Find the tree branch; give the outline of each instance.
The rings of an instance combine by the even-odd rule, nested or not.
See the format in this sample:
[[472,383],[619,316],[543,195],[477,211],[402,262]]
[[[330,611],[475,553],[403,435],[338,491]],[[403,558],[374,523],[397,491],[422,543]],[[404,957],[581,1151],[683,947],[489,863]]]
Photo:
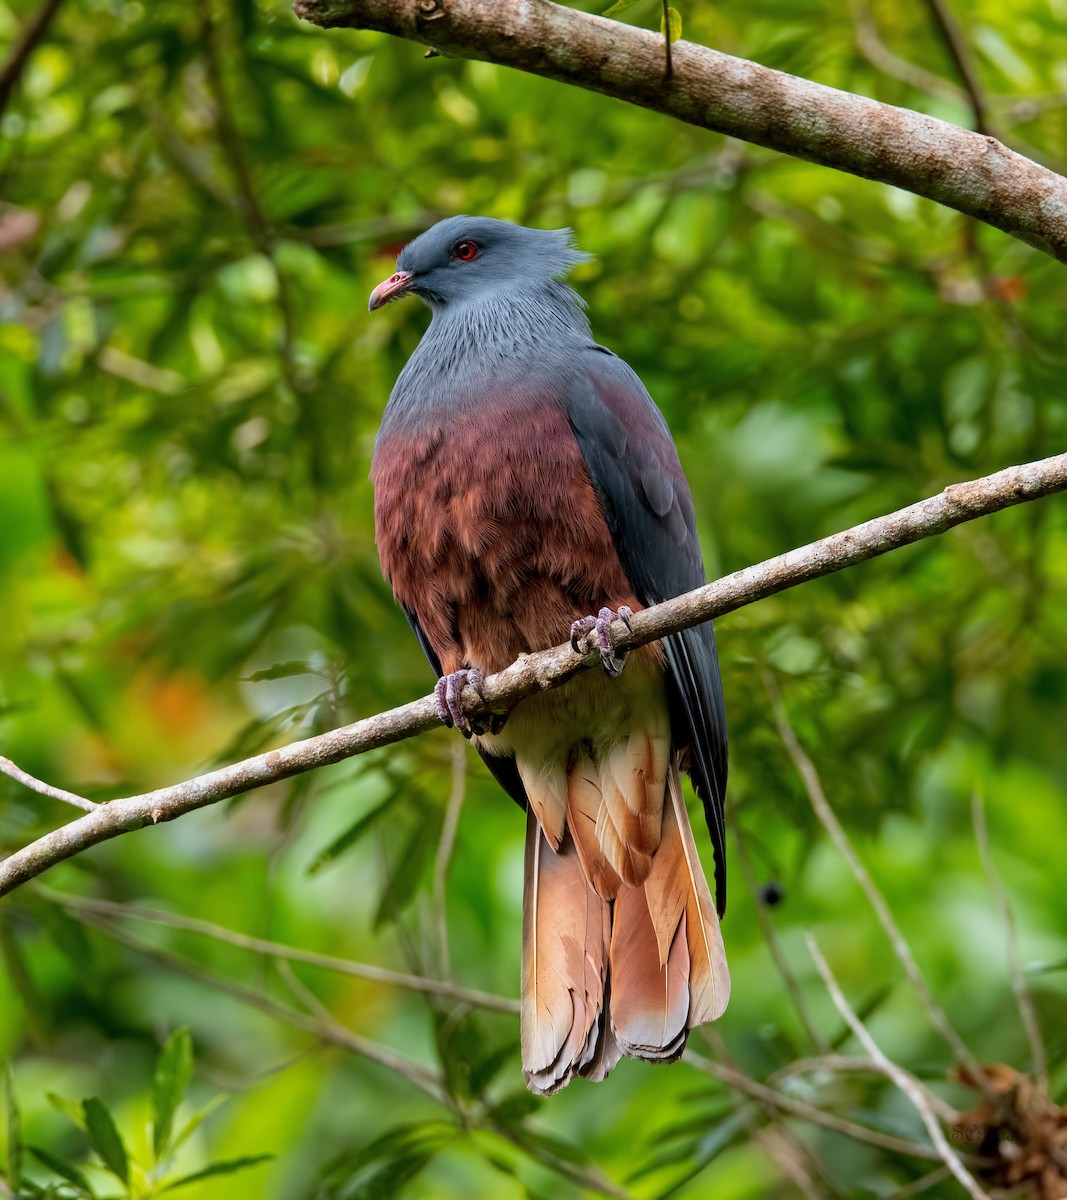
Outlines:
[[[616,645],[624,651],[738,609],[763,598],[934,535],[965,522],[1067,489],[1067,452],[949,487],[938,495],[734,573],[698,589],[633,615],[631,630],[618,620],[611,629]],[[279,780],[414,736],[439,725],[432,695],[341,728],[258,755],[179,784],[100,805],[95,811],[46,835],[0,862],[0,896],[94,845],[139,828],[174,819],[186,813]],[[555,687],[600,661],[595,649],[577,655],[566,645],[521,657],[516,663],[485,681],[483,701],[468,687],[463,694],[464,708],[473,715],[508,712],[522,700],[542,690]]]
[[988,121],[988,105],[966,44],[953,17],[944,0],[925,0],[927,7],[964,86],[972,111],[974,127],[977,132],[988,135],[993,133]]
[[0,68],[0,117],[4,113],[12,95],[35,49],[45,36],[63,0],[44,0],[39,8],[29,17],[12,46],[8,59]]
[[853,1034],[876,1063],[915,1107],[943,1163],[957,1181],[974,1200],[991,1200],[968,1171],[946,1139],[922,1086],[916,1079],[890,1059],[880,1048],[847,1001],[812,935],[808,933],[806,937],[809,951],[835,1006],[845,1020]]
[[689,123],[915,193],[979,219],[1067,263],[1067,179],[1008,149],[996,140],[916,112],[881,103],[739,59],[684,40],[672,45],[672,78],[664,79],[661,37],[657,34],[541,0],[295,0],[296,15],[324,27],[345,26],[384,32],[427,45],[438,53],[492,62],[609,95]]
[[42,795],[74,806],[88,812],[96,810],[100,805],[81,796],[41,781],[19,767],[8,758],[0,754],[0,772],[20,783],[30,790]]

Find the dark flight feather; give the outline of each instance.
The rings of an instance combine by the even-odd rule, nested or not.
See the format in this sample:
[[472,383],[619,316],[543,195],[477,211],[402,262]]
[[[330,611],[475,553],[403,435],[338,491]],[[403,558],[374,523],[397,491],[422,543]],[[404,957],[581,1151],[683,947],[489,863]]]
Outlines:
[[[636,374],[621,360],[603,348],[590,346],[584,368],[568,395],[570,421],[606,517],[623,568],[640,602],[649,606],[699,587],[707,581],[700,553],[691,495],[664,419]],[[720,916],[725,912],[726,890],[724,801],[726,785],[727,743],[725,709],[712,623],[707,622],[665,639],[673,713],[683,721],[682,737],[676,730],[675,744],[690,746],[690,774],[701,801],[714,849],[716,905]]]

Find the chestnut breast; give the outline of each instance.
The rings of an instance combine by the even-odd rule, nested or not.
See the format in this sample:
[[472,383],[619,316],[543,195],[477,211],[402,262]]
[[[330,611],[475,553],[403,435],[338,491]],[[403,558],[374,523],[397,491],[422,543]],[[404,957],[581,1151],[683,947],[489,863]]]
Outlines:
[[534,398],[503,395],[460,411],[451,407],[421,414],[418,422],[385,422],[376,445],[372,473],[375,489],[376,537],[383,568],[400,603],[415,616],[446,674],[467,665],[496,672],[523,654],[565,642],[572,621],[603,606],[640,608],[627,581],[561,399],[550,394]]

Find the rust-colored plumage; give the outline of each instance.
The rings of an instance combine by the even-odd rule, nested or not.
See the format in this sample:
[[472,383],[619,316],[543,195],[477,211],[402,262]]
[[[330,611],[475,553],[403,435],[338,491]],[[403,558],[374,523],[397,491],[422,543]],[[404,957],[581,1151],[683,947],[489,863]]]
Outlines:
[[455,415],[425,429],[384,433],[376,449],[374,477],[377,540],[384,570],[401,605],[414,614],[446,673],[477,663],[485,672],[502,669],[522,654],[566,639],[571,621],[603,602],[640,607],[622,570],[560,397],[515,397],[495,386],[484,398],[494,420],[487,424],[484,411]]
[[[407,290],[421,291],[434,309],[435,321],[395,387],[376,445],[373,470],[377,540],[385,572],[438,673],[500,670],[522,654],[564,642],[574,622],[605,607],[637,609],[703,581],[690,497],[664,422],[632,372],[593,342],[569,291],[552,280],[560,261],[524,255],[530,238],[555,236],[467,217],[438,225],[401,254],[397,272],[372,296],[372,308]],[[699,861],[681,789],[679,768],[690,769],[705,804],[721,869],[725,741],[714,647],[709,626],[633,652],[619,679],[594,671],[519,704],[502,729],[475,737],[478,749],[499,780],[528,811],[523,921],[522,1056],[526,1081],[533,1092],[553,1093],[576,1076],[602,1080],[623,1054],[658,1062],[678,1057],[691,1027],[719,1016],[728,1002],[729,980],[716,910]]]

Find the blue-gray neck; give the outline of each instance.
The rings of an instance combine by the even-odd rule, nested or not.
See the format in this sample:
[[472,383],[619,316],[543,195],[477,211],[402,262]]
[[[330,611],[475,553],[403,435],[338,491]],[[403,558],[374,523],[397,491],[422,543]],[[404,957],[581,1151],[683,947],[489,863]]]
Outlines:
[[555,279],[536,285],[502,286],[456,305],[435,305],[432,322],[398,378],[383,417],[382,430],[419,424],[433,413],[468,411],[514,381],[531,378],[558,379],[577,349],[591,345],[591,332],[579,297],[565,284]]

